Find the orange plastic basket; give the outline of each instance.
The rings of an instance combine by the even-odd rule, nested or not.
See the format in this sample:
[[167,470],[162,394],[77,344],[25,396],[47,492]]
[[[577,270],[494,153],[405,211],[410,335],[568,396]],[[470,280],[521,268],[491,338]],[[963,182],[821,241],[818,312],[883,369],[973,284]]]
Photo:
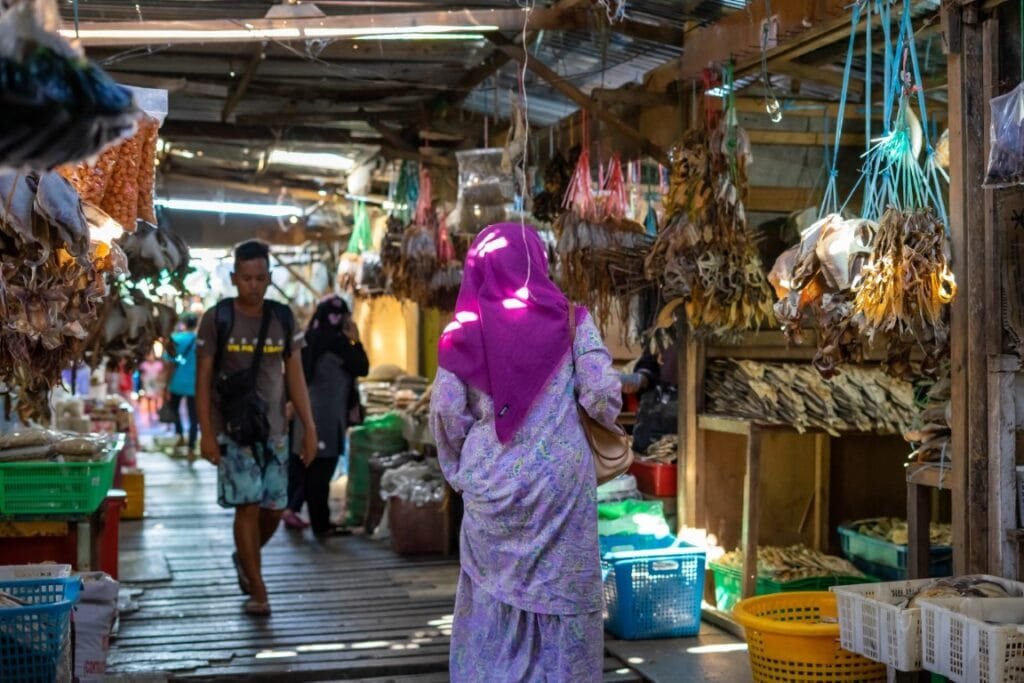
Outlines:
[[841,649],[836,597],[830,592],[790,592],[748,598],[736,604],[733,615],[745,630],[754,682],[761,683],[886,682],[886,666]]

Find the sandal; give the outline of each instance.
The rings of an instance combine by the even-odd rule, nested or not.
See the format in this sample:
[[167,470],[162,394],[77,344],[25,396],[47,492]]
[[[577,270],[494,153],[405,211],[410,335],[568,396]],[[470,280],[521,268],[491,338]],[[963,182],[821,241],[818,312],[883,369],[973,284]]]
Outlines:
[[250,594],[250,587],[248,579],[245,575],[239,563],[237,551],[232,554],[232,560],[236,571],[239,588],[243,594],[248,595]]
[[310,523],[304,519],[296,512],[289,509],[283,513],[282,518],[286,527],[293,530],[302,530],[310,526]]
[[338,525],[333,525],[324,530],[314,531],[314,536],[318,538],[335,537],[349,536],[353,533],[351,529],[347,527]]
[[268,601],[260,602],[250,598],[244,604],[244,610],[246,614],[253,616],[271,616],[271,608]]

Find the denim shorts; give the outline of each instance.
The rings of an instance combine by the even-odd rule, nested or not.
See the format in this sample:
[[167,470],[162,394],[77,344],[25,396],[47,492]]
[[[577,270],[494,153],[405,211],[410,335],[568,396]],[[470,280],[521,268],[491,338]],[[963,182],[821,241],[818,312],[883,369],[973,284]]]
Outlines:
[[272,510],[283,510],[287,505],[288,473],[288,457],[287,440],[283,438],[273,439],[267,449],[257,446],[253,448],[242,447],[223,435],[217,439],[220,444],[221,456],[218,472],[218,505],[228,508],[257,503],[262,508]]

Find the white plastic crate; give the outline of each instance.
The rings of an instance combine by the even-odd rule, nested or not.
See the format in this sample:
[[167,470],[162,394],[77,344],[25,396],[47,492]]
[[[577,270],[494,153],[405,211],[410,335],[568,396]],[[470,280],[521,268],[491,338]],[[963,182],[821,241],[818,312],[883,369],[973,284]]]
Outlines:
[[[912,580],[831,587],[837,598],[842,648],[901,671],[916,671],[922,669],[922,635],[920,607],[903,609],[898,604],[937,579]],[[991,576],[978,577],[1002,584],[1011,595],[1024,596],[1024,584]]]
[[1024,622],[1024,598],[955,598],[951,599],[924,599],[920,600],[922,632],[922,660],[924,669],[942,675],[955,682],[986,683],[1024,683],[1024,627],[1016,625]]

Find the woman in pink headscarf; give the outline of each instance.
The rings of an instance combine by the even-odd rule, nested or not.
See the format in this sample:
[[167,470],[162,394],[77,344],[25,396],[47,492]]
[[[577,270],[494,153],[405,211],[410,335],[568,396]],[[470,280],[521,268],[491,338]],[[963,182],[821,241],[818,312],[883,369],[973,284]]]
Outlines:
[[[578,308],[575,349],[570,349],[569,302],[549,278],[545,247],[532,227],[500,223],[480,233],[468,254],[454,321],[440,338],[439,368],[431,401],[431,423],[445,477],[463,496],[465,511],[461,542],[461,570],[452,633],[450,670],[453,682],[524,681],[586,682],[602,680],[603,651],[602,592],[597,532],[595,468],[575,406],[574,388],[587,414],[607,425],[613,425],[621,406],[621,385],[599,333],[585,309]],[[576,356],[575,376],[570,351]]]

